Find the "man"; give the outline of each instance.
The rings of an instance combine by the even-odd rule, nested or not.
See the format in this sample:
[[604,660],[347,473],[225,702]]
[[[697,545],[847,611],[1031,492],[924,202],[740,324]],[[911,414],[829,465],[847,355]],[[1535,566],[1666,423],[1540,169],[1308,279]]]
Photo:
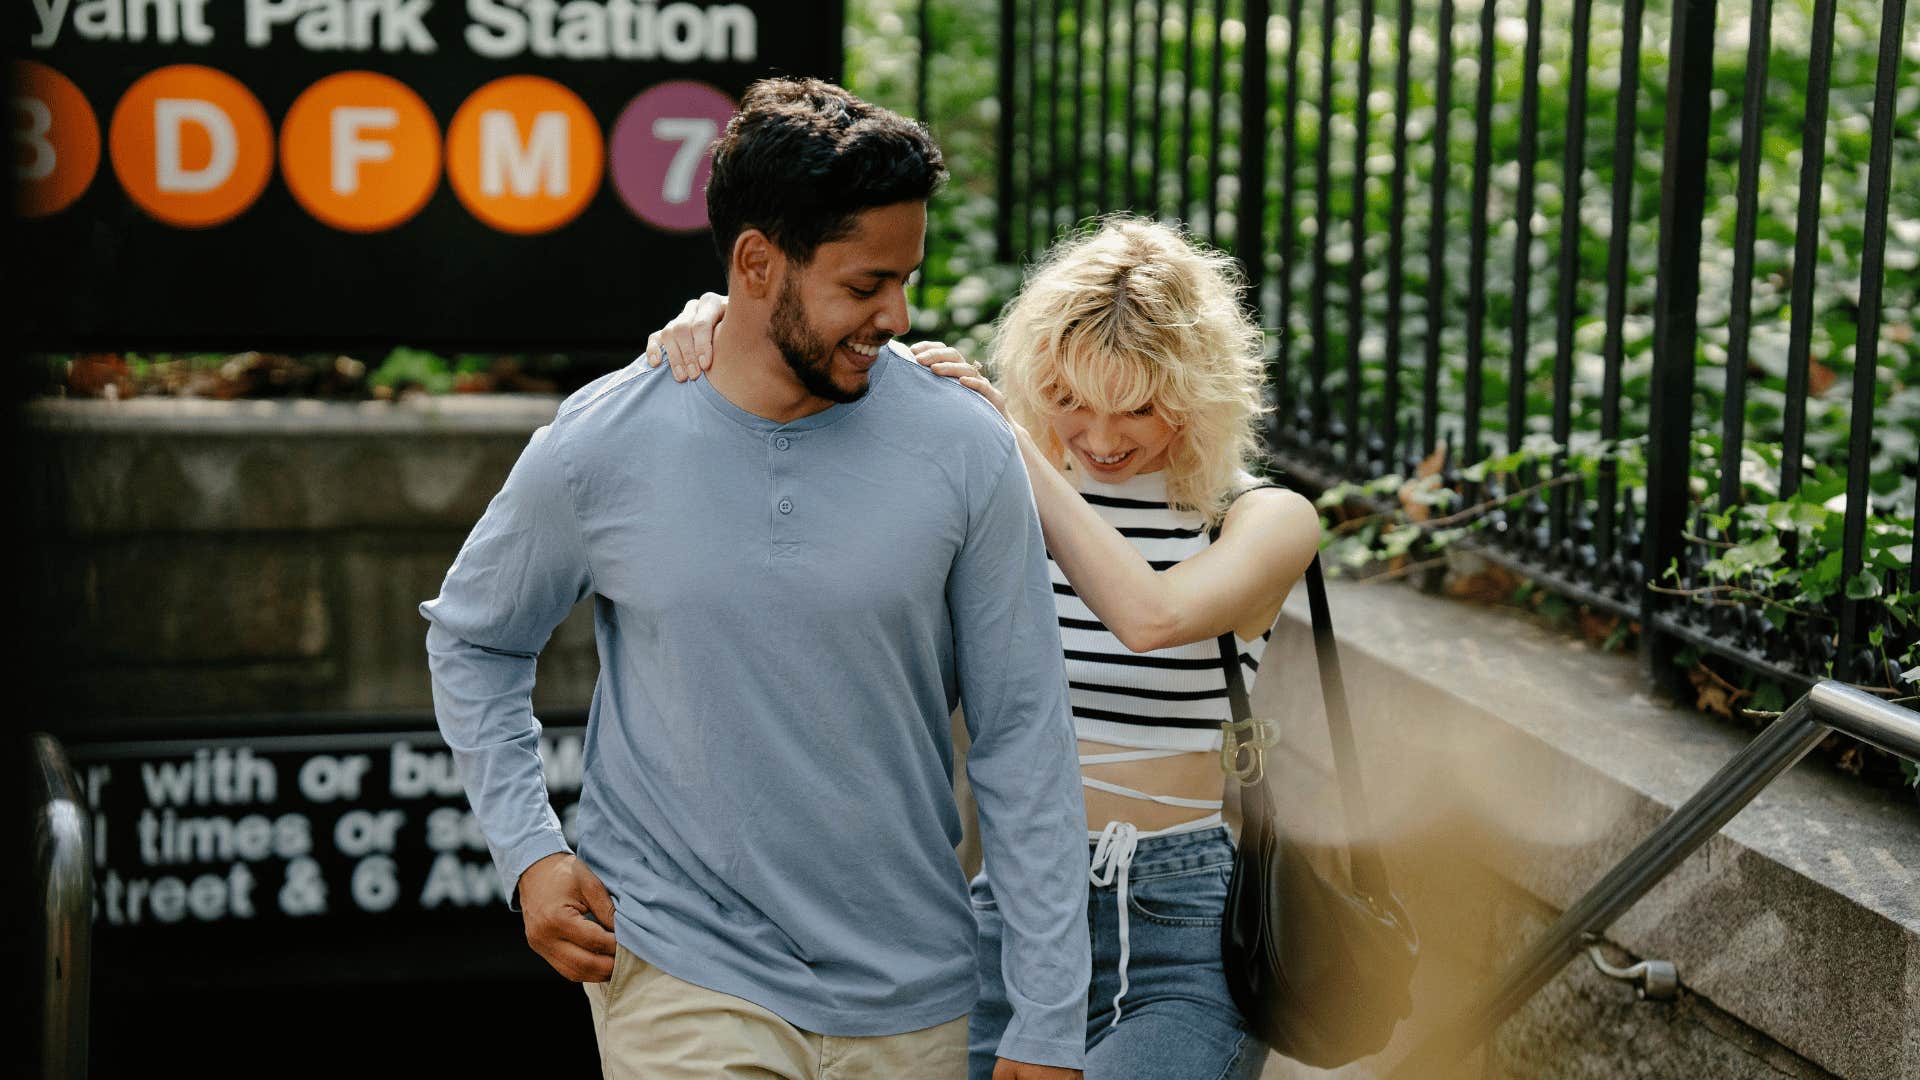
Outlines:
[[[448,572],[440,597],[424,604],[437,714],[503,878],[515,890],[532,947],[568,978],[586,983],[608,1076],[957,1077],[965,1074],[965,1016],[975,997],[975,923],[957,859],[948,713],[961,698],[973,740],[968,768],[1009,939],[1004,954],[1014,1011],[995,1076],[1028,1080],[1076,1076],[1082,1060],[1088,971],[1084,815],[1040,527],[1011,433],[978,395],[924,370],[886,344],[907,328],[904,284],[921,259],[927,200],[945,176],[941,156],[923,128],[816,80],[756,83],[715,148],[708,210],[734,302],[715,344],[728,361],[689,391],[642,361],[580,390],[534,438]],[[547,803],[529,700],[537,652],[573,603],[593,594],[601,669],[590,716],[575,857]]]

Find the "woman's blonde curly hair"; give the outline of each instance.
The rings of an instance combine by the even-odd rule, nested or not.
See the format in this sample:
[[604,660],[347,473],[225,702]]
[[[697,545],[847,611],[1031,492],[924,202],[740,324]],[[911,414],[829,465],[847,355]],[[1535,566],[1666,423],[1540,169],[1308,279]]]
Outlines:
[[1258,419],[1264,412],[1264,337],[1241,303],[1245,282],[1230,256],[1202,248],[1182,231],[1129,213],[1102,218],[1092,230],[1057,244],[1029,271],[1021,291],[1002,312],[993,341],[992,365],[1014,419],[1034,434],[1051,459],[1072,468],[1072,460],[1052,429],[1051,417],[1080,406],[1103,412],[1127,413],[1150,403],[1175,430],[1166,468],[1169,501],[1177,507],[1203,514],[1211,526],[1224,516],[1228,498],[1256,458],[1260,442]]

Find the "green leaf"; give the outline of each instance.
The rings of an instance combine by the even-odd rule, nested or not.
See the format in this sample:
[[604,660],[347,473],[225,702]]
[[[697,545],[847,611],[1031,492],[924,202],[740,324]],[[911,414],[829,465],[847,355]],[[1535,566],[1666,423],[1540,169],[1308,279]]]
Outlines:
[[1722,580],[1741,574],[1752,573],[1779,563],[1784,556],[1784,549],[1775,535],[1769,534],[1757,540],[1728,549],[1718,558],[1707,563],[1704,568],[1709,573]]
[[1869,630],[1868,640],[1870,645],[1878,649],[1884,643],[1884,627],[1880,625],[1876,625]]
[[1487,463],[1487,469],[1497,475],[1510,472],[1528,460],[1533,455],[1528,451],[1522,450],[1509,453],[1503,456],[1491,459]]
[[1846,583],[1846,596],[1853,600],[1866,600],[1880,596],[1882,592],[1879,576],[1870,570],[1862,570]]
[[1875,524],[1868,529],[1863,538],[1864,547],[1868,550],[1883,550],[1894,549],[1911,542],[1911,534],[1907,531],[1891,524]]
[[1776,712],[1784,710],[1786,706],[1784,693],[1780,685],[1768,680],[1762,680],[1755,684],[1751,708],[1758,711]]
[[1450,489],[1438,486],[1438,477],[1434,476],[1421,481],[1407,491],[1406,497],[1415,504],[1444,510],[1452,505],[1459,497],[1458,493]]
[[1896,547],[1890,545],[1874,550],[1870,549],[1867,553],[1869,563],[1874,567],[1881,570],[1905,570],[1911,563],[1910,548],[1905,546]]
[[1814,505],[1820,505],[1838,496],[1846,494],[1847,488],[1847,478],[1836,471],[1817,471],[1815,478],[1802,487],[1796,496],[1797,499]]
[[445,393],[452,389],[453,377],[445,360],[433,352],[407,347],[399,347],[392,350],[381,364],[369,377],[369,382],[377,386],[397,387],[409,384],[417,384],[430,393]]
[[1372,495],[1384,495],[1391,494],[1404,484],[1404,480],[1399,474],[1388,474],[1367,483],[1362,489],[1365,494]]
[[1316,501],[1316,507],[1323,509],[1341,506],[1350,498],[1358,496],[1364,493],[1360,486],[1349,483],[1337,483],[1326,489]]
[[1388,532],[1384,535],[1378,556],[1381,559],[1391,559],[1404,555],[1420,537],[1420,533],[1417,529],[1399,528]]
[[1804,534],[1810,533],[1824,523],[1831,514],[1822,506],[1797,499],[1793,501],[1772,502],[1764,506],[1765,520],[1769,526],[1781,531],[1792,531]]
[[1810,567],[1800,573],[1801,592],[1798,598],[1803,603],[1816,604],[1824,601],[1839,589],[1842,567],[1842,552],[1836,549],[1829,551]]
[[1573,611],[1572,604],[1555,593],[1544,593],[1534,609],[1554,623],[1559,623],[1570,618]]

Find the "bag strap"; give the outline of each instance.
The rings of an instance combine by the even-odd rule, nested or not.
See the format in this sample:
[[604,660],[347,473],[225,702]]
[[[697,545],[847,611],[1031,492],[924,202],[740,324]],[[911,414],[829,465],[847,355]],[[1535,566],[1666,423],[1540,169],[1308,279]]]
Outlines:
[[[1316,655],[1337,779],[1340,785],[1348,839],[1349,863],[1355,889],[1368,898],[1388,898],[1391,887],[1378,843],[1374,840],[1331,621],[1320,557],[1316,554],[1305,573]],[[1251,715],[1250,701],[1242,676],[1238,644],[1231,629],[1218,638],[1233,720],[1244,723]],[[1263,779],[1242,786],[1244,819],[1264,826],[1267,814]],[[1234,492],[1233,500],[1255,489],[1283,486],[1266,481]],[[1218,541],[1219,525],[1209,531],[1210,543]]]

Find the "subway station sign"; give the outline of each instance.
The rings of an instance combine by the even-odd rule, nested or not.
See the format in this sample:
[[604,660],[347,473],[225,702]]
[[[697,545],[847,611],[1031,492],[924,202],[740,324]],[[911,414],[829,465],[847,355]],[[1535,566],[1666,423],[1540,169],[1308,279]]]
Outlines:
[[28,0],[27,42],[16,44],[11,84],[17,226],[26,243],[26,341],[41,348],[346,347],[399,342],[474,348],[629,348],[672,313],[690,292],[721,282],[703,205],[710,147],[747,83],[776,72],[838,78],[842,5],[788,0]]
[[[442,933],[465,926],[482,935],[472,945],[519,952],[504,906],[505,894],[447,748],[431,729],[390,732],[76,744],[68,750],[91,812],[99,957],[111,971],[160,956],[194,968],[191,954],[214,943],[271,942],[279,949],[298,941],[407,941],[429,926]],[[554,726],[542,733],[541,754],[553,807],[571,841],[581,783],[583,728]]]

